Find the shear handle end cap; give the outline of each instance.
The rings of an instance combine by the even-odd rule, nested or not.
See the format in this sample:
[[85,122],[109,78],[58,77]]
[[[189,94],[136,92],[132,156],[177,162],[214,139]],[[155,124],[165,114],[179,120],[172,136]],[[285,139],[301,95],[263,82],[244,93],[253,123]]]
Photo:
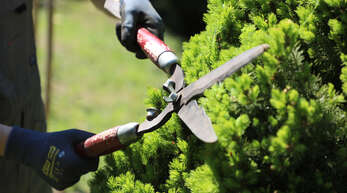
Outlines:
[[118,127],[117,136],[119,140],[120,143],[124,145],[128,145],[138,140],[140,136],[137,134],[138,126],[139,128],[139,123],[135,122],[131,122],[131,123],[126,124]]
[[172,74],[171,69],[173,65],[174,64],[178,64],[179,62],[179,60],[177,56],[171,51],[165,51],[167,52],[163,52],[158,58],[158,66],[167,73],[170,74]]

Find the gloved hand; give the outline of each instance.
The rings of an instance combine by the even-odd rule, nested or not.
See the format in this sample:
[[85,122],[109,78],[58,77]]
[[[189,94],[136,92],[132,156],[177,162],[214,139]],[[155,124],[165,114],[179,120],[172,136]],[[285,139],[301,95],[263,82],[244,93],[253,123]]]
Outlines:
[[79,181],[81,175],[85,174],[88,172],[97,170],[99,159],[97,158],[93,158],[89,159],[83,158],[76,154],[75,149],[75,145],[95,134],[80,130],[72,129],[60,132],[45,133],[16,127],[14,127],[10,133],[6,147],[5,156],[6,158],[15,160],[34,169],[45,181],[53,187],[59,190],[62,190],[74,184]]
[[116,24],[116,33],[118,38],[122,45],[126,47],[130,51],[136,53],[136,57],[141,59],[146,58],[146,56],[141,49],[137,43],[137,30],[142,27],[144,27],[159,38],[163,40],[164,29],[164,25],[161,18],[151,4],[149,0],[120,0],[120,7],[121,23]]

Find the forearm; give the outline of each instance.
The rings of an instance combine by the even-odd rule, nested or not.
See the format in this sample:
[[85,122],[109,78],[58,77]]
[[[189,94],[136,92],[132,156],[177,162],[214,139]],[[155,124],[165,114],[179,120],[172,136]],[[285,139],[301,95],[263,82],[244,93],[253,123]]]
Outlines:
[[104,10],[104,6],[105,0],[91,0],[89,1],[93,1],[91,2],[95,5],[94,6],[101,10]]
[[[107,11],[104,7],[105,1],[107,0],[90,0],[94,5],[94,6],[105,13],[105,14],[110,16],[116,19],[119,19],[117,18],[113,15],[108,12],[110,11]],[[114,0],[116,2],[120,0]]]
[[4,155],[7,142],[9,135],[12,129],[13,128],[2,124],[0,124],[0,157]]

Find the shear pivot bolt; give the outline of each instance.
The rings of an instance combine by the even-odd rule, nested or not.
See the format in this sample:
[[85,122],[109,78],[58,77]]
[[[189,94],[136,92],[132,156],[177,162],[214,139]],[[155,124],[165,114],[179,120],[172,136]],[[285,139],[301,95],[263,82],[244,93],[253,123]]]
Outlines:
[[169,79],[163,84],[163,89],[167,91],[169,94],[170,92],[169,96],[165,96],[164,99],[167,103],[169,103],[173,102],[177,100],[177,93],[175,91],[175,82]]
[[170,79],[168,79],[163,85],[163,89],[167,91],[169,93],[175,92],[175,82]]
[[168,103],[169,103],[173,102],[177,100],[177,94],[174,92],[172,92],[172,94],[171,92],[169,96],[164,96],[164,100]]

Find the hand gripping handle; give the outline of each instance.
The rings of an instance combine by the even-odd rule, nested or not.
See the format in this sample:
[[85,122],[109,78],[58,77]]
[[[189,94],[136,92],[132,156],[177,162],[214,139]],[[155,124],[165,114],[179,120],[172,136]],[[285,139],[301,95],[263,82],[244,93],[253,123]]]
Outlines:
[[140,28],[137,33],[137,41],[141,48],[147,56],[147,57],[151,59],[154,64],[165,72],[169,74],[173,74],[172,69],[173,64],[178,64],[178,61],[179,62],[177,57],[171,49],[161,40],[153,34],[146,29],[144,28]]
[[121,149],[138,140],[140,136],[137,135],[137,130],[139,123],[129,123],[124,125],[123,125],[112,128],[95,135],[89,138],[75,147],[77,153],[84,157],[97,157],[103,155],[108,154]]

